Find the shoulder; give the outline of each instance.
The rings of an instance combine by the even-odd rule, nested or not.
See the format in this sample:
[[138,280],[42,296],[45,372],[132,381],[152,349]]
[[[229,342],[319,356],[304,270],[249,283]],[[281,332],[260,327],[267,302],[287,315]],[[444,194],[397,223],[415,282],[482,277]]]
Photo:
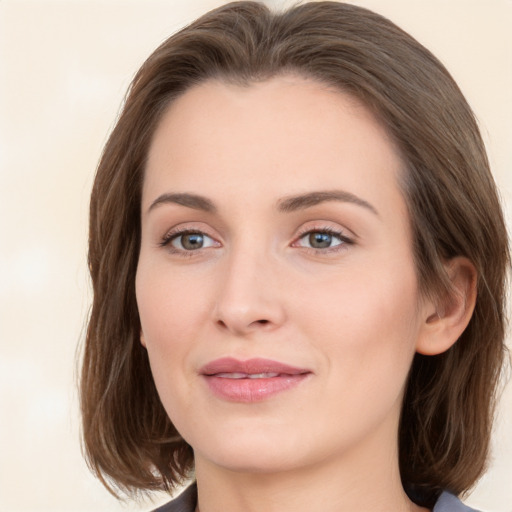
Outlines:
[[439,498],[432,512],[480,512],[463,504],[457,497],[452,494],[447,492],[443,492]]
[[195,483],[190,486],[176,498],[160,507],[154,510],[153,512],[194,512],[197,502],[197,494],[196,485]]
[[[195,483],[191,485],[175,499],[154,510],[153,512],[194,512],[197,502],[197,492],[196,485]],[[432,512],[480,512],[463,504],[457,497],[450,493],[446,492],[442,493],[435,506]]]

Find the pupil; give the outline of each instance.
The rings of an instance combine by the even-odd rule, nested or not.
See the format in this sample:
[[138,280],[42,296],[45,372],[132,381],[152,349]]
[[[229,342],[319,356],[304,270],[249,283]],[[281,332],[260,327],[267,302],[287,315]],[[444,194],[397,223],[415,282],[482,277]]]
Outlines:
[[332,236],[327,233],[323,233],[318,232],[309,234],[309,242],[312,248],[325,248],[330,247],[332,240]]
[[191,250],[200,249],[203,245],[204,240],[202,234],[187,234],[182,236],[182,246],[186,249]]

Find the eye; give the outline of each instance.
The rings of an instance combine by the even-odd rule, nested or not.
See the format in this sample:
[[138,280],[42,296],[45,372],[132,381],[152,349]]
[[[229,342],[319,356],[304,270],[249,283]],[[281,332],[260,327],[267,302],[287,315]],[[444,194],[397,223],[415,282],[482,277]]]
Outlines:
[[318,250],[327,249],[346,244],[351,244],[352,240],[343,235],[343,233],[328,229],[323,229],[319,230],[311,230],[303,234],[296,243],[299,247],[305,247]]
[[214,239],[202,232],[198,231],[184,231],[177,233],[170,233],[163,240],[161,245],[165,246],[169,246],[178,251],[193,251],[210,247],[218,246],[218,243]]

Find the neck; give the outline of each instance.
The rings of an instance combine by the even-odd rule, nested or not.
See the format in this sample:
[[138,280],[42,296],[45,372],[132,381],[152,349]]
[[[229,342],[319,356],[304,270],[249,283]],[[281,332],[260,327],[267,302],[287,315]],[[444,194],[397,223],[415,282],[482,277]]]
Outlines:
[[402,487],[398,465],[397,446],[384,445],[381,439],[376,439],[374,443],[345,452],[342,456],[334,454],[312,465],[302,465],[298,468],[269,472],[257,472],[234,470],[220,467],[196,454],[196,473],[198,488],[198,509],[202,512],[254,512],[264,510],[268,512],[309,512],[313,510],[321,510],[325,512],[352,512],[356,510],[366,510],[374,512],[427,512],[409,500]]

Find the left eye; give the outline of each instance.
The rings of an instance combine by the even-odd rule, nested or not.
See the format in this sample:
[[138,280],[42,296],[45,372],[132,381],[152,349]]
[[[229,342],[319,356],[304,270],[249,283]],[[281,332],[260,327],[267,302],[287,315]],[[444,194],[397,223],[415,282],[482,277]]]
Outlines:
[[324,249],[340,245],[348,241],[344,239],[341,233],[333,233],[329,231],[310,231],[302,236],[298,241],[298,245],[302,247],[309,247],[315,249]]
[[175,248],[180,250],[191,251],[214,246],[215,244],[214,240],[206,234],[199,232],[187,232],[178,234],[172,237],[170,241],[170,245]]

